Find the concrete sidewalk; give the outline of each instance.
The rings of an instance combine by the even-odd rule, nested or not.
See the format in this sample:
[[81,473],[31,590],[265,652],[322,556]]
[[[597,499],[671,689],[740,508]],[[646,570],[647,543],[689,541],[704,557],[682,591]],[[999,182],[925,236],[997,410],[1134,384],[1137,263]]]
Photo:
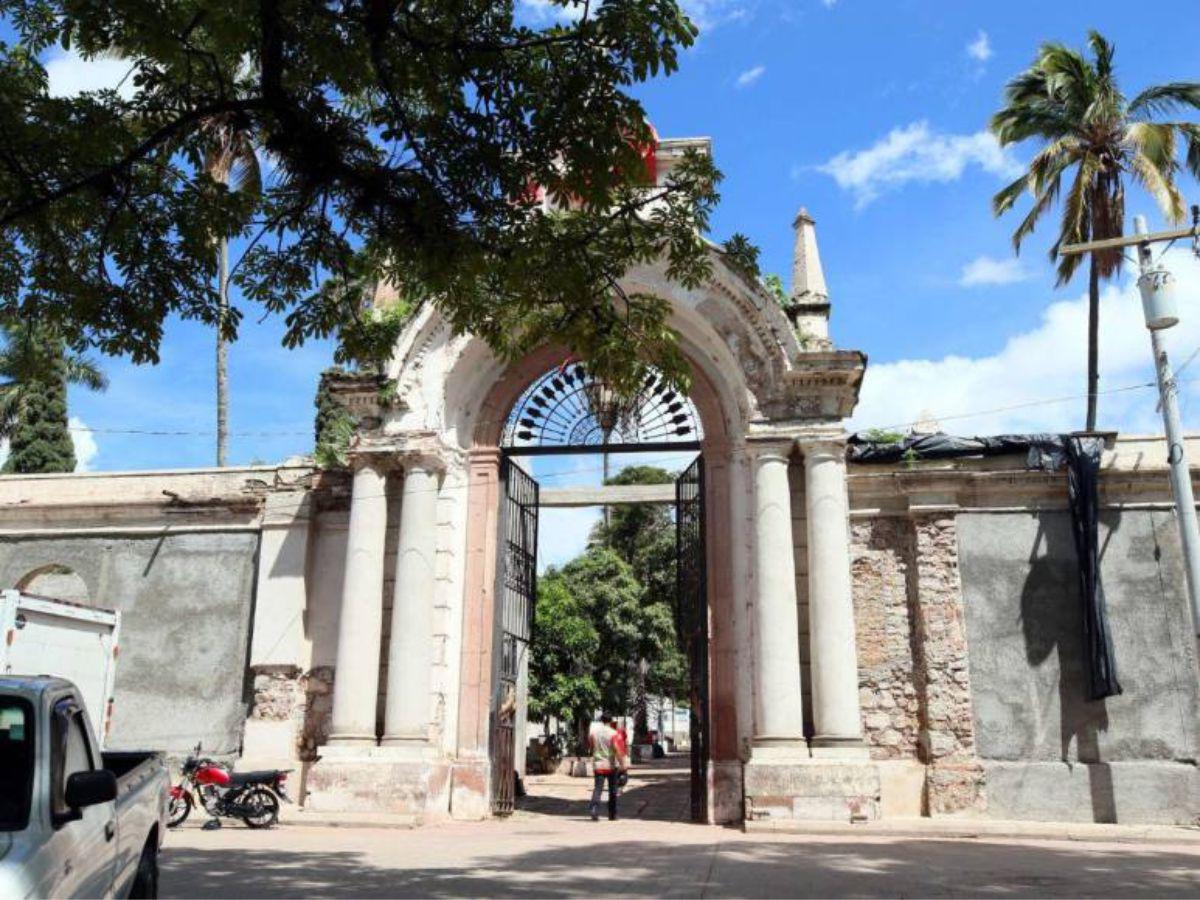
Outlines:
[[162,897],[244,896],[249,897],[533,896],[560,897],[655,896],[675,897],[970,896],[1023,897],[1194,897],[1200,895],[1200,846],[1189,831],[1181,831],[1178,841],[1133,844],[1106,840],[1041,840],[980,836],[972,839],[903,836],[859,829],[847,834],[745,833],[736,829],[656,821],[593,822],[577,816],[524,816],[502,821],[445,824],[413,830],[282,826],[263,833],[232,825],[211,833],[190,826],[170,834],[162,856]]

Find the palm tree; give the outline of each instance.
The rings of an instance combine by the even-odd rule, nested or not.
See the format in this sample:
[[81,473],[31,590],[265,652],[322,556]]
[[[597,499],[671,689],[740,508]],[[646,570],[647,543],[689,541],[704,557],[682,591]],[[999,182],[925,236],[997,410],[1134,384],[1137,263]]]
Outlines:
[[[238,116],[229,114],[210,118],[204,125],[209,139],[209,148],[204,161],[205,172],[214,180],[235,191],[261,192],[261,174],[253,133]],[[216,351],[217,425],[217,467],[223,467],[226,463],[228,437],[228,390],[226,330],[229,310],[229,295],[228,236],[222,234],[218,239],[218,285],[219,291]]]
[[[58,402],[65,402],[65,387],[69,384],[81,385],[96,392],[107,389],[107,379],[95,362],[84,356],[68,351],[61,339],[46,328],[19,319],[0,326],[3,342],[0,352],[0,440],[12,441],[22,428],[43,412],[32,408],[48,396],[61,398]],[[64,445],[58,456],[68,456],[70,438],[67,432],[63,434],[42,433],[39,438]],[[39,423],[39,429],[55,431],[66,426],[64,414],[61,425]],[[73,460],[65,465],[73,469]]]
[[[1049,257],[1057,264],[1057,284],[1067,284],[1083,261],[1081,255],[1060,255],[1062,245],[1121,236],[1124,229],[1126,175],[1149,192],[1172,223],[1182,221],[1186,207],[1174,179],[1178,171],[1177,138],[1186,144],[1186,167],[1200,178],[1200,124],[1151,120],[1183,109],[1200,109],[1200,82],[1174,82],[1145,89],[1129,102],[1120,91],[1113,68],[1114,46],[1095,30],[1087,36],[1092,58],[1057,43],[1043,43],[1032,65],[1007,84],[1004,106],[991,119],[990,128],[1002,146],[1033,139],[1043,144],[1025,173],[995,195],[991,203],[997,217],[1011,208],[1026,190],[1033,196],[1033,206],[1013,234],[1014,249],[1019,253],[1021,243],[1060,196],[1063,177],[1074,167],[1074,178],[1063,200],[1062,223]],[[1089,286],[1087,430],[1095,430],[1098,381],[1099,284],[1119,271],[1123,258],[1119,250],[1096,251],[1090,255]]]

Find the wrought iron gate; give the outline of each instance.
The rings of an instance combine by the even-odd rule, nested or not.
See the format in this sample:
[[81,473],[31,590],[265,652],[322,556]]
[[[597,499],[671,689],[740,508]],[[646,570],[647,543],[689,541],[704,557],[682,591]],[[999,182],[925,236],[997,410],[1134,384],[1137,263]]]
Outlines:
[[676,629],[689,666],[690,742],[691,764],[691,816],[694,822],[707,820],[707,768],[709,753],[709,673],[704,504],[704,474],[702,457],[698,457],[676,480],[676,536],[677,570]]
[[491,808],[494,815],[508,815],[513,812],[515,799],[515,731],[518,696],[518,679],[531,639],[535,598],[538,514],[538,483],[506,454],[501,463],[501,479],[504,490],[500,514],[496,603],[496,640],[494,646],[491,750],[492,766]]

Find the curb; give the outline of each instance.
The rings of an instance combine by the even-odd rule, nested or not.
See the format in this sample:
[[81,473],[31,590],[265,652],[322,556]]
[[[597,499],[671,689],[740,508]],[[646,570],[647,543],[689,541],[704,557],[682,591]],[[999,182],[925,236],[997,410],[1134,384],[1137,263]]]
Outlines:
[[784,820],[745,821],[743,829],[746,834],[768,834],[853,835],[859,837],[898,837],[928,839],[1012,839],[1075,842],[1095,842],[1157,844],[1194,844],[1200,848],[1200,828],[1188,826],[1114,824],[968,820],[895,819],[857,824]]

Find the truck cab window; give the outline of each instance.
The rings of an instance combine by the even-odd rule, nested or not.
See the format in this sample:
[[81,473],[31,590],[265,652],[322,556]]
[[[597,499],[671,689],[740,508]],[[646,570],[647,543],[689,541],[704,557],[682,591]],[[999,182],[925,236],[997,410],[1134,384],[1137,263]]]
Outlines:
[[73,773],[90,771],[95,767],[85,729],[86,725],[81,711],[72,700],[69,704],[61,702],[56,705],[53,717],[54,744],[53,748],[53,813],[57,816],[67,816],[71,811],[65,802],[65,790],[67,781]]
[[20,831],[27,827],[30,810],[35,755],[34,751],[33,716],[32,708],[25,700],[9,696],[0,696],[0,831]]

